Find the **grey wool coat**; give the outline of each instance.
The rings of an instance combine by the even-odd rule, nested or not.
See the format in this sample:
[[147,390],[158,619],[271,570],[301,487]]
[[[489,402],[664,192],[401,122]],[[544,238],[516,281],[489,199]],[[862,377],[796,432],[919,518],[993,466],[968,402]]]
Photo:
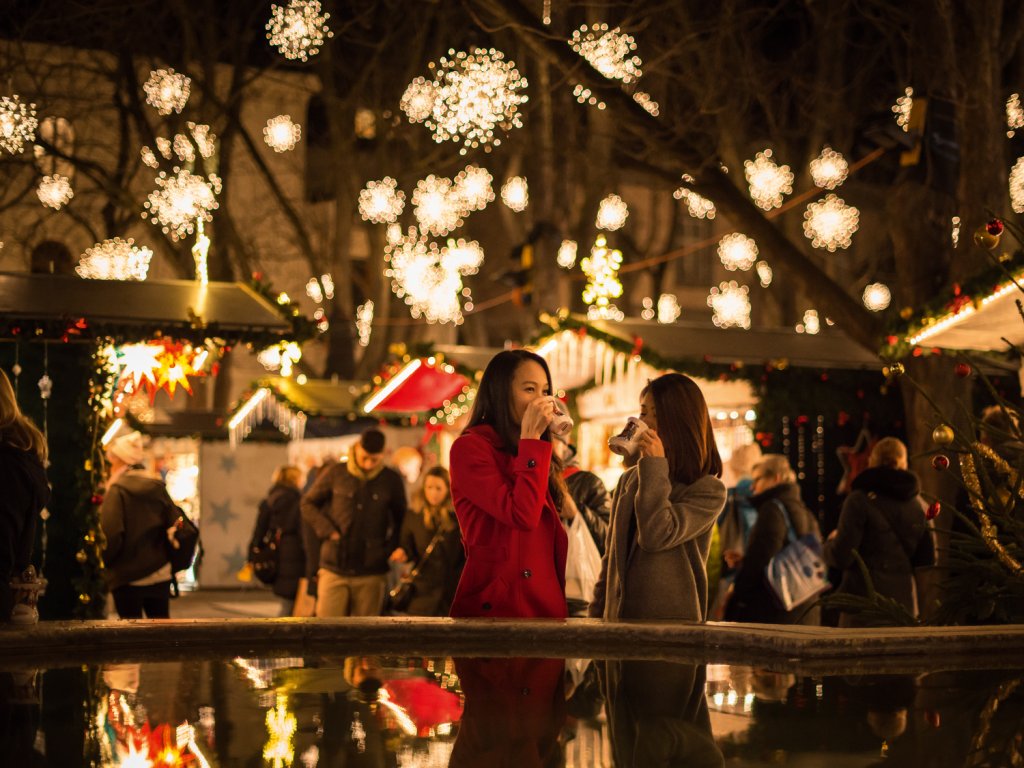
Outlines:
[[705,621],[707,612],[707,585],[706,564],[714,524],[726,501],[726,488],[718,478],[705,475],[690,485],[670,481],[667,458],[646,456],[622,475],[613,494],[612,512],[601,573],[589,611],[591,617],[607,619],[668,619]]

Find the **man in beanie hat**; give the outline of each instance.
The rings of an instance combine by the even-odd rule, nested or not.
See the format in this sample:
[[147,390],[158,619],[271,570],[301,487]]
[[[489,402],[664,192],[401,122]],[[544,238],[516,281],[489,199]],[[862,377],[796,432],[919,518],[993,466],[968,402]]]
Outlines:
[[350,616],[376,616],[381,614],[387,587],[388,557],[398,545],[398,537],[407,504],[402,478],[396,471],[384,466],[385,436],[378,428],[368,428],[351,448],[347,459],[322,472],[301,501],[302,518],[315,532],[320,544],[317,595],[315,615],[319,617]]
[[172,576],[169,555],[168,529],[172,527],[177,516],[175,507],[160,476],[147,471],[143,464],[144,454],[143,437],[138,431],[134,431],[115,438],[106,448],[106,456],[110,464],[110,475],[100,511],[101,523],[106,542],[103,554],[106,576],[119,618],[169,618],[169,601]]

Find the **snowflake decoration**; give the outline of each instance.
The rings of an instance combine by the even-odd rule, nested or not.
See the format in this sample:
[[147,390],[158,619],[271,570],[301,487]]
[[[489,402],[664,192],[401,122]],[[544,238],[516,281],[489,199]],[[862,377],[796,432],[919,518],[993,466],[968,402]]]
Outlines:
[[633,100],[641,106],[651,115],[656,117],[660,115],[660,106],[649,94],[643,91],[636,91],[633,95]]
[[129,280],[142,281],[146,279],[150,262],[153,255],[152,250],[144,247],[135,247],[133,239],[112,238],[104,241],[86,250],[76,267],[76,273],[83,278],[109,280]]
[[717,251],[723,266],[730,271],[747,271],[755,264],[758,254],[758,249],[754,240],[740,233],[733,233],[723,237],[719,243]]
[[265,143],[276,152],[281,153],[292,150],[301,137],[301,128],[299,124],[293,122],[289,115],[279,115],[268,120],[263,130]]
[[571,269],[574,265],[576,261],[578,248],[577,241],[566,239],[561,243],[556,256],[556,261],[559,267],[566,269]]
[[676,296],[672,294],[660,294],[657,304],[657,318],[659,323],[668,324],[675,322],[681,314],[681,309]]
[[762,260],[755,265],[755,270],[757,274],[761,287],[766,288],[770,286],[773,278],[773,272],[770,266],[766,261]]
[[506,61],[503,53],[494,49],[475,48],[470,53],[452,50],[436,64],[437,73],[434,82],[436,94],[431,114],[425,121],[436,142],[452,141],[462,145],[459,152],[464,155],[468,150],[482,145],[488,152],[491,147],[500,145],[502,139],[494,134],[497,128],[506,132],[523,125],[518,108],[529,100],[523,91],[528,85],[512,61]]
[[404,234],[401,225],[397,223],[390,223],[386,230],[386,241],[388,245],[396,245],[402,241]]
[[55,173],[43,177],[37,190],[37,194],[41,202],[47,206],[58,210],[72,198],[74,193],[69,178]]
[[846,205],[844,201],[833,194],[829,194],[821,201],[810,203],[805,211],[803,227],[806,237],[811,240],[813,247],[826,249],[830,252],[848,248],[852,241],[852,237],[859,227],[859,210],[855,207]]
[[[690,216],[695,218],[711,220],[715,218],[717,212],[714,203],[710,200],[700,195],[685,187],[681,187],[673,192],[674,199],[685,201]],[[685,173],[682,178],[683,182],[689,184],[694,182],[693,177]]]
[[364,189],[360,191],[358,199],[358,209],[363,220],[374,223],[390,223],[396,221],[403,211],[405,206],[405,193],[397,188],[397,181],[389,176],[377,181],[369,181]]
[[816,310],[809,309],[804,312],[802,323],[798,323],[795,327],[796,333],[805,333],[811,335],[817,335],[820,331],[820,319]]
[[1024,157],[1020,157],[1016,162],[1009,175],[1009,194],[1013,211],[1017,213],[1024,213]]
[[637,47],[633,37],[622,32],[618,27],[610,29],[607,24],[601,23],[589,27],[585,25],[574,31],[568,43],[572,48],[606,78],[619,80],[626,84],[631,83],[640,78],[642,74],[640,58],[632,53]]
[[622,198],[615,194],[610,194],[601,201],[595,223],[596,228],[611,231],[621,229],[625,224],[628,214],[628,206]]
[[155,154],[152,149],[146,146],[143,146],[140,151],[140,155],[144,164],[154,169],[159,169],[159,162]]
[[431,175],[418,182],[412,197],[414,213],[421,230],[430,234],[441,236],[462,225],[462,206],[451,179]]
[[[385,259],[388,264],[384,274],[392,280],[392,291],[410,307],[410,314],[415,318],[423,318],[430,323],[450,323],[460,324],[463,320],[460,296],[468,298],[469,292],[463,286],[459,267],[472,271],[471,260],[463,254],[450,261],[448,248],[440,248],[419,234],[415,228],[411,228],[399,243],[388,246],[385,250]],[[464,260],[461,265],[451,263],[460,259]]]
[[758,206],[765,210],[770,210],[781,206],[785,195],[792,193],[792,184],[795,177],[787,165],[778,166],[772,158],[772,150],[768,149],[757,153],[753,161],[744,161],[745,176],[748,183],[751,197]]
[[897,123],[905,132],[909,132],[909,124],[913,106],[913,90],[910,86],[905,89],[904,95],[898,98],[895,105],[891,109],[895,116]]
[[162,115],[168,115],[181,112],[188,100],[190,93],[191,79],[185,75],[177,72],[172,68],[155,70],[151,72],[149,77],[143,86],[146,96],[146,102],[153,107]]
[[172,144],[173,151],[178,158],[185,162],[191,163],[195,161],[195,150],[190,138],[182,134],[177,134],[174,138]]
[[493,176],[484,168],[472,165],[467,167],[456,176],[453,185],[453,193],[461,203],[461,209],[463,214],[484,209],[495,197],[492,186]]
[[205,124],[198,124],[188,121],[187,126],[192,134],[192,138],[199,150],[202,157],[207,158],[212,157],[216,150],[216,135],[212,133],[209,125]]
[[216,199],[222,188],[220,179],[212,173],[208,180],[202,176],[193,174],[187,170],[178,170],[172,177],[161,171],[156,181],[158,188],[148,196],[142,215],[158,225],[174,239],[180,239],[193,232],[197,218],[209,222],[212,218],[212,213],[219,205]]
[[598,99],[589,88],[587,88],[581,84],[577,84],[573,90],[573,94],[579,104],[589,104],[596,107],[600,110],[603,110],[607,107],[606,103]]
[[750,315],[751,307],[749,299],[747,286],[740,286],[734,281],[720,283],[719,288],[711,287],[706,304],[713,309],[713,315],[712,320],[715,326],[722,328],[737,326],[744,329],[750,329]]
[[461,238],[457,240],[448,239],[446,247],[443,251],[443,260],[446,267],[454,270],[463,275],[476,274],[484,259],[484,251],[477,241],[467,241]]
[[589,256],[582,258],[580,267],[589,280],[582,293],[582,298],[588,306],[588,316],[606,319],[621,319],[622,313],[611,301],[621,296],[623,291],[622,285],[618,278],[618,271],[622,263],[622,251],[608,248],[605,235],[599,234]]
[[529,200],[527,178],[519,176],[514,176],[507,180],[501,189],[501,197],[503,202],[507,207],[516,212],[522,212],[528,206]]
[[172,142],[164,137],[156,137],[155,142],[158,150],[165,159],[171,160],[174,156]]
[[0,97],[0,147],[12,154],[18,154],[23,151],[25,144],[34,142],[37,123],[35,104],[22,102],[18,95]]
[[864,288],[862,299],[865,307],[871,311],[876,312],[884,310],[890,305],[891,299],[891,293],[889,288],[883,283],[871,283]]
[[266,26],[268,42],[288,59],[297,59],[304,61],[318,53],[325,40],[333,37],[333,33],[326,24],[331,14],[322,11],[321,4],[318,0],[291,0],[286,7],[271,4],[271,16]]
[[400,107],[407,116],[410,122],[421,123],[428,119],[433,112],[434,106],[438,96],[437,84],[422,77],[416,77],[407,87],[400,101]]
[[358,306],[356,310],[356,318],[355,322],[358,335],[358,341],[359,345],[364,347],[368,346],[370,339],[374,314],[374,301],[368,300],[363,304]]
[[821,188],[832,190],[841,185],[848,177],[849,165],[844,156],[826,145],[819,156],[810,162],[810,172],[815,185]]
[[1007,138],[1012,138],[1015,134],[1016,130],[1024,128],[1024,108],[1021,103],[1020,97],[1018,93],[1013,93],[1007,100],[1006,105],[1007,125],[1008,129],[1007,134]]

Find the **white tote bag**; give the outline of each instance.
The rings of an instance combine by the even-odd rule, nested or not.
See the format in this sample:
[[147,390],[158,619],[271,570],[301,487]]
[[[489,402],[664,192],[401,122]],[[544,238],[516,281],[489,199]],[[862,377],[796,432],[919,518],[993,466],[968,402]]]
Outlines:
[[579,598],[589,603],[593,600],[595,586],[600,575],[601,556],[581,513],[577,513],[570,522],[565,525],[568,538],[568,548],[566,562],[566,574],[567,596],[576,597],[568,594],[572,585],[578,583],[580,592]]

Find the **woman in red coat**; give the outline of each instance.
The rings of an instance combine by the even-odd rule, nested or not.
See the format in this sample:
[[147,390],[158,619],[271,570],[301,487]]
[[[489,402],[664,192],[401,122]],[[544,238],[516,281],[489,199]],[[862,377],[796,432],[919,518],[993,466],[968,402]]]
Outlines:
[[450,612],[451,617],[477,617],[566,618],[565,593],[566,534],[560,521],[555,498],[563,498],[559,467],[554,467],[548,427],[555,413],[550,374],[545,359],[523,349],[499,352],[489,363],[480,382],[469,426],[453,445],[450,454],[451,490],[466,552],[466,562]]

